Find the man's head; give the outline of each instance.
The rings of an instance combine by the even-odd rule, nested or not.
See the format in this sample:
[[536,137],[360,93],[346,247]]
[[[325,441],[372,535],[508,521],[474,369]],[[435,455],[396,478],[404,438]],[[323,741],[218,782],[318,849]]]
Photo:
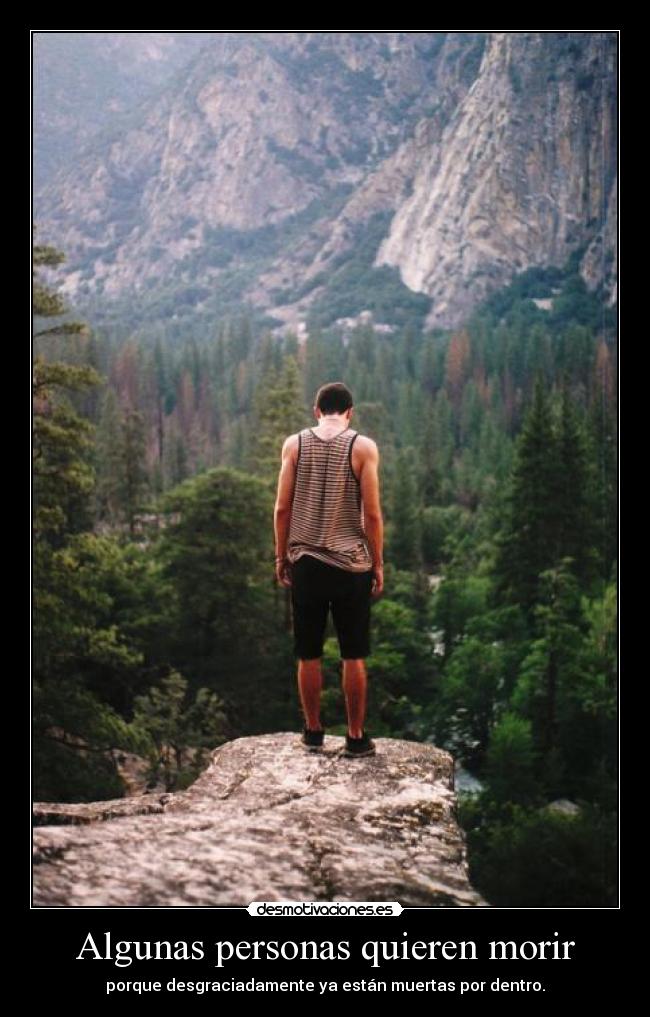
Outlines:
[[314,412],[316,417],[333,415],[340,416],[346,416],[349,423],[353,410],[353,401],[351,392],[343,382],[332,382],[321,386],[316,393]]

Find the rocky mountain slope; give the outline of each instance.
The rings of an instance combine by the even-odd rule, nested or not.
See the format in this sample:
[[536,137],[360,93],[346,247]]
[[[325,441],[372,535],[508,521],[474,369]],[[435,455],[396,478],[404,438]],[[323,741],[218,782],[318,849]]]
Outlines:
[[34,211],[43,236],[63,248],[68,256],[64,292],[77,301],[134,295],[143,306],[164,288],[192,312],[237,297],[295,327],[327,293],[338,268],[363,256],[378,270],[391,266],[408,288],[431,299],[427,325],[458,326],[480,299],[531,265],[563,264],[575,249],[585,250],[580,267],[590,288],[603,284],[607,300],[616,299],[616,33],[277,33],[215,33],[162,95],[142,104],[133,123],[122,135],[94,144],[38,193]]
[[615,50],[601,33],[565,33],[558,39],[554,34],[496,33],[490,38],[477,79],[441,133],[431,133],[424,157],[413,166],[412,194],[400,203],[375,263],[396,265],[409,288],[426,293],[433,299],[429,323],[449,327],[498,285],[505,285],[514,273],[535,265],[562,265],[574,248],[588,245],[581,268],[590,289],[603,279],[611,301],[616,296],[616,133]]
[[185,66],[199,47],[209,40],[210,33],[178,32],[61,32],[37,31],[32,36],[33,68],[34,179],[37,188],[45,187],[57,171],[74,161],[80,150],[102,130],[114,130],[119,134],[142,101],[152,98],[158,89],[169,85],[175,71]]

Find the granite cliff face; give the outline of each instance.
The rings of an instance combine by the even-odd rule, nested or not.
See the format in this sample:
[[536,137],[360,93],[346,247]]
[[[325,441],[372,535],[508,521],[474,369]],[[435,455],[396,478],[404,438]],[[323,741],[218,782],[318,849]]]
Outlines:
[[[540,33],[494,33],[488,43],[477,79],[440,134],[431,133],[425,156],[414,169],[413,194],[401,203],[374,263],[397,265],[408,287],[433,297],[428,324],[452,327],[482,298],[530,265],[560,265],[577,246],[588,245],[582,264],[584,279],[592,289],[604,275],[612,300],[615,296],[616,216],[616,134],[615,49],[603,33],[561,33],[561,38]],[[604,222],[604,250],[597,227]]]
[[395,266],[407,286],[432,298],[428,325],[457,326],[480,299],[530,265],[563,264],[573,250],[587,248],[580,267],[590,288],[604,280],[608,298],[615,299],[616,237],[616,33],[215,33],[164,93],[145,103],[124,133],[88,145],[71,168],[61,171],[35,198],[35,217],[42,227],[42,241],[56,242],[68,255],[64,292],[77,297],[100,291],[108,298],[165,280],[210,291],[226,271],[234,275],[242,297],[290,325],[302,320],[333,268],[355,256],[361,233],[376,212],[387,222],[373,264]]
[[38,907],[246,906],[253,901],[396,901],[405,906],[457,907],[490,906],[469,884],[464,836],[455,818],[454,763],[449,753],[425,744],[377,738],[377,756],[350,760],[340,754],[344,738],[327,736],[323,754],[305,753],[293,732],[236,739],[214,750],[211,765],[187,791],[170,794],[142,795],[110,802],[73,805],[34,804],[34,905]]

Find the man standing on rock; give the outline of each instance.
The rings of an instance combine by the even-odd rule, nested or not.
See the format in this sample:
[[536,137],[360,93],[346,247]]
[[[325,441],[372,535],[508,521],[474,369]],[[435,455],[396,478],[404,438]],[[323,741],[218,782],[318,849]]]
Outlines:
[[274,516],[277,581],[291,590],[295,654],[298,658],[298,686],[305,719],[302,742],[310,751],[322,749],[324,732],[320,722],[321,666],[325,630],[330,606],[343,664],[342,680],[348,724],[344,754],[353,757],[375,754],[375,746],[364,730],[367,689],[365,659],[370,653],[370,601],[383,591],[383,524],[378,481],[379,451],[374,441],[349,427],[353,412],[352,394],[341,381],[319,387],[313,409],[319,425],[288,436],[283,445]]

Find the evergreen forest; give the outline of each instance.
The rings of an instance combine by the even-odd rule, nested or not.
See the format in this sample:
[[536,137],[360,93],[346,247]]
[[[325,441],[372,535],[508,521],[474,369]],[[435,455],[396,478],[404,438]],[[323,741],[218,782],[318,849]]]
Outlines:
[[[346,330],[311,320],[307,337],[274,335],[243,308],[187,335],[92,327],[67,308],[52,280],[65,254],[34,239],[33,301],[32,779],[35,801],[85,802],[126,796],[125,759],[144,760],[148,786],[179,791],[197,779],[215,746],[244,735],[300,730],[302,724],[290,629],[289,592],[275,581],[273,513],[282,444],[288,434],[315,423],[311,406],[320,384],[343,380],[354,395],[353,427],[375,439],[380,449],[380,480],[385,529],[385,590],[372,606],[372,652],[368,660],[368,728],[374,736],[430,742],[452,753],[467,780],[458,784],[458,817],[467,837],[471,883],[496,907],[616,907],[618,882],[617,501],[617,311],[587,289],[578,271],[580,250],[561,268],[532,268],[480,305],[460,330],[426,330],[407,306],[394,332],[377,331],[369,321]],[[339,650],[330,616],[324,658],[323,721],[332,734],[345,733]]]

